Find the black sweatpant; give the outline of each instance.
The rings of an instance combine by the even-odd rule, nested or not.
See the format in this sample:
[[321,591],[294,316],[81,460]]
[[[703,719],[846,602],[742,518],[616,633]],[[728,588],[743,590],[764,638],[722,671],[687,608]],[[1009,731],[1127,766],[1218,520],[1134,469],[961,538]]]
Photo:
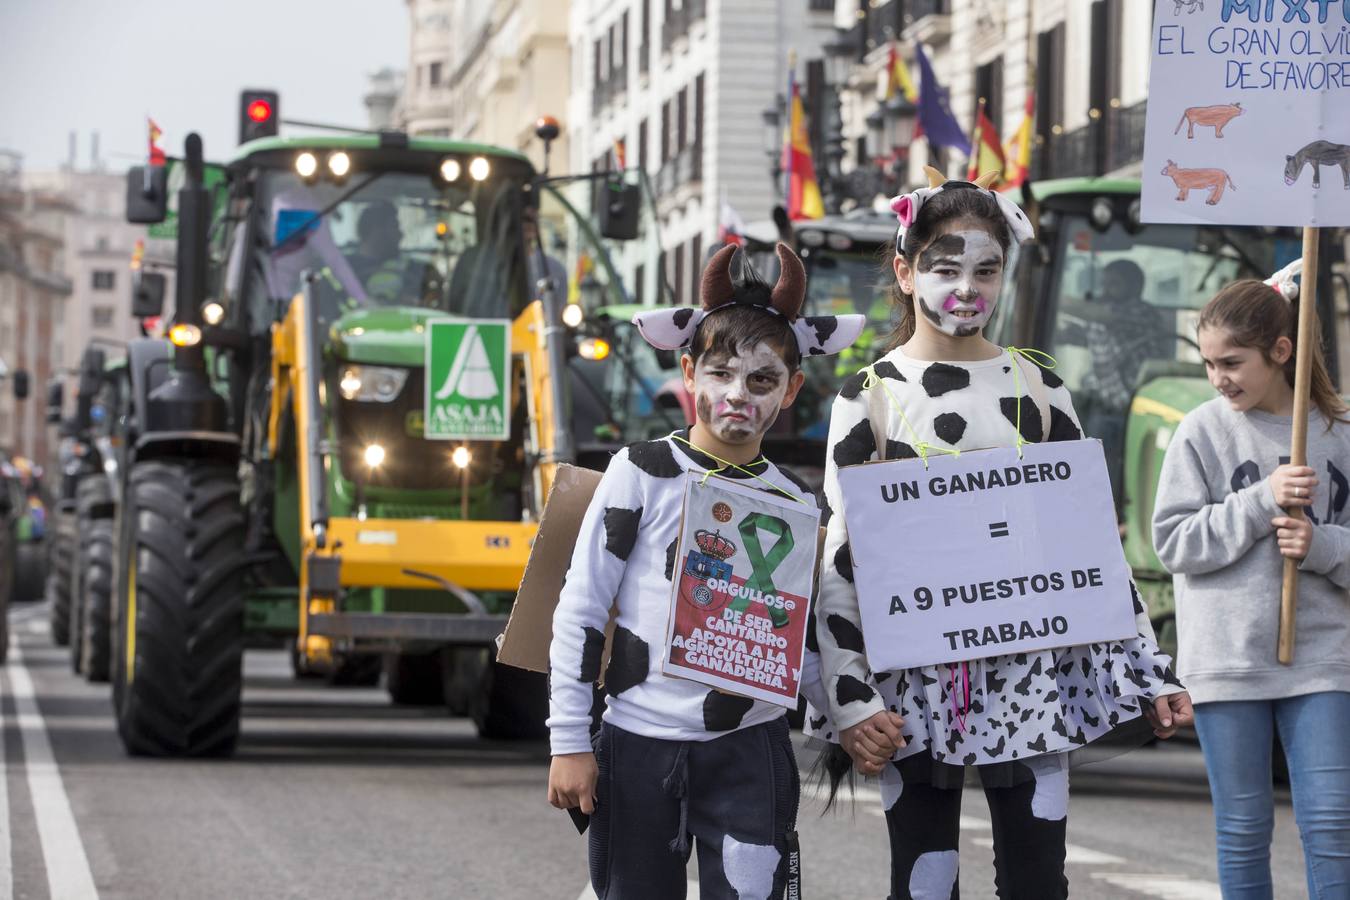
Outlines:
[[705,900],[768,900],[782,896],[797,855],[795,825],[799,796],[799,778],[785,717],[706,741],[676,742],[643,737],[604,723],[596,746],[599,772],[596,809],[588,832],[591,881],[599,900],[682,900],[686,895],[686,867],[692,847],[697,845],[700,895]]
[[[991,817],[997,896],[1003,900],[1064,900],[1068,895],[1068,883],[1064,872],[1068,790],[1068,773],[1061,758],[1045,757],[1038,766],[1026,768],[1027,779],[1008,786],[984,787]],[[887,794],[900,793],[886,813],[892,860],[890,900],[959,900],[958,856],[962,789],[939,788],[927,783],[900,783],[894,768],[883,774]]]

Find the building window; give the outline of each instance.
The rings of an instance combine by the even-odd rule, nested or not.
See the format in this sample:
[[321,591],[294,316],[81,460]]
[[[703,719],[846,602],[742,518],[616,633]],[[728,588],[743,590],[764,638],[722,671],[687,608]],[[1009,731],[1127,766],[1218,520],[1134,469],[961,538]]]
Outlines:
[[115,283],[115,272],[108,270],[97,270],[92,273],[92,287],[96,290],[110,290],[114,289]]
[[644,74],[648,72],[650,63],[650,51],[649,47],[650,33],[650,0],[642,0],[641,4],[639,48],[639,71]]
[[671,103],[668,101],[662,104],[661,119],[660,160],[663,165],[670,159],[670,133]]
[[1051,29],[1038,34],[1037,40],[1036,131],[1046,141],[1051,140],[1055,127],[1061,127],[1064,113],[1064,95],[1066,27],[1062,22]]
[[683,150],[687,144],[687,122],[688,88],[682,88],[677,95],[676,118],[675,122],[676,136],[676,151]]
[[694,88],[694,144],[695,148],[701,148],[703,143],[705,106],[705,75],[701,73],[696,77]]
[[999,56],[986,65],[977,67],[975,75],[975,92],[977,104],[980,99],[985,99],[985,113],[993,125],[997,133],[1002,134],[1003,90],[1003,58]]
[[[702,264],[702,246],[701,235],[695,235],[691,241],[690,259],[691,271],[691,284],[695,286],[695,290],[697,290],[697,286],[701,284]],[[698,302],[699,298],[695,297],[693,302]]]
[[429,71],[429,80],[431,88],[439,86],[441,78],[442,66],[441,62],[435,62],[430,64]]
[[647,171],[648,153],[648,120],[644,119],[639,123],[638,130],[638,166],[640,171],[644,173]]
[[114,308],[110,306],[93,306],[91,312],[91,322],[94,327],[104,328],[109,327],[113,324],[114,314]]
[[684,282],[685,249],[683,244],[674,247],[674,258],[673,262],[675,303],[679,305],[685,305]]
[[634,301],[639,304],[645,303],[645,265],[640,264],[636,266],[634,280]]

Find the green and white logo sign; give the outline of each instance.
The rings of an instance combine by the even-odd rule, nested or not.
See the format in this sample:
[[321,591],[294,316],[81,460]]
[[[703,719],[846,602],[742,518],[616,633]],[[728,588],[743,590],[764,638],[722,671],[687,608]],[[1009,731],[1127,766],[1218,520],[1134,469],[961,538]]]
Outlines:
[[504,440],[509,438],[509,406],[510,324],[508,320],[434,320],[427,323],[426,340],[425,438],[443,440]]

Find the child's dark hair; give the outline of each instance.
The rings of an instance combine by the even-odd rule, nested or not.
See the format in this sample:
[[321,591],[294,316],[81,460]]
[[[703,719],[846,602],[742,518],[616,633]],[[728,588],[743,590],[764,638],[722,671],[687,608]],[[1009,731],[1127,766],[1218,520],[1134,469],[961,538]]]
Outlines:
[[[995,199],[986,192],[967,182],[947,181],[942,191],[930,197],[922,206],[913,224],[906,232],[903,245],[894,249],[913,265],[917,260],[919,253],[938,236],[938,229],[949,221],[970,220],[984,225],[999,243],[1006,257],[1011,243],[1011,238],[1006,220]],[[892,349],[908,341],[915,332],[915,302],[912,296],[904,292],[897,281],[892,288],[892,298],[899,312],[898,325],[889,337],[887,349]]]
[[1320,324],[1315,315],[1313,341],[1310,348],[1298,348],[1297,340],[1298,301],[1288,301],[1275,289],[1261,281],[1246,279],[1231,283],[1216,294],[1201,311],[1196,329],[1222,329],[1234,345],[1259,350],[1267,362],[1273,364],[1272,350],[1280,337],[1287,337],[1294,346],[1294,352],[1283,366],[1285,378],[1290,386],[1294,385],[1297,355],[1301,350],[1311,353],[1311,399],[1331,427],[1332,422],[1350,424],[1347,407],[1339,395],[1327,369],[1321,343]]
[[701,356],[710,352],[734,357],[741,349],[751,349],[765,341],[782,357],[790,373],[800,369],[801,356],[798,343],[787,320],[771,309],[772,286],[763,280],[741,253],[741,276],[736,282],[731,304],[713,311],[698,326],[687,351],[695,365]]

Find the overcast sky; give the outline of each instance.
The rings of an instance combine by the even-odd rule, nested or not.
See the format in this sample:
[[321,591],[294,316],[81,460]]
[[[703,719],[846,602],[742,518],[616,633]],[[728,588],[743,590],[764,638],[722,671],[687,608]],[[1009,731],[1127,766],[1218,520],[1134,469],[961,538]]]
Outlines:
[[163,146],[170,155],[181,155],[183,138],[194,129],[202,135],[207,159],[227,159],[237,144],[238,92],[247,86],[280,90],[283,117],[365,126],[367,75],[385,66],[407,68],[409,11],[403,0],[149,0],[0,0],[0,148],[22,152],[25,171],[52,170],[67,161],[70,131],[78,131],[78,165],[88,167],[91,131],[100,132],[100,153],[109,169],[121,170],[145,156],[147,113],[164,129]]

